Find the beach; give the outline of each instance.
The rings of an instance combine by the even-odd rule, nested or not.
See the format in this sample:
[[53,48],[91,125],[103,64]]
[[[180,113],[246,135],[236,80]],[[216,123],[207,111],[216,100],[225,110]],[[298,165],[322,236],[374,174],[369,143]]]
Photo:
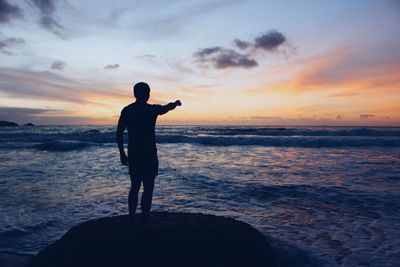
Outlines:
[[[399,263],[400,221],[400,128],[390,127],[331,127],[181,126],[158,126],[157,131],[157,142],[160,167],[154,191],[153,210],[195,212],[231,217],[248,223],[263,233],[280,256],[287,258],[286,266],[348,266],[357,265],[382,266],[395,266]],[[72,226],[88,220],[108,216],[122,215],[128,212],[127,199],[130,183],[127,167],[121,166],[115,140],[115,126],[36,126],[32,127],[4,127],[0,129],[0,148],[1,152],[0,179],[0,251],[26,255],[32,255],[59,238]]]

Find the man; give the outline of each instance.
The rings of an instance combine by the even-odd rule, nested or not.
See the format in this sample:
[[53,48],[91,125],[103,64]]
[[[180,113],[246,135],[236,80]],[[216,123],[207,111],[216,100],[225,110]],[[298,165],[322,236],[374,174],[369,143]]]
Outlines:
[[[148,218],[151,209],[151,205],[154,186],[154,180],[158,173],[158,162],[155,135],[155,126],[158,115],[162,115],[182,104],[179,100],[165,105],[152,105],[147,103],[150,95],[150,88],[148,84],[141,82],[135,85],[133,90],[136,102],[124,107],[120,116],[117,129],[117,141],[120,153],[120,158],[122,165],[128,165],[131,182],[131,187],[128,200],[129,210],[130,215],[135,214],[138,202],[138,194],[142,181],[144,189],[141,200],[141,209],[144,220]],[[125,153],[123,142],[123,136],[125,128],[127,128],[129,140],[128,149],[128,157]]]

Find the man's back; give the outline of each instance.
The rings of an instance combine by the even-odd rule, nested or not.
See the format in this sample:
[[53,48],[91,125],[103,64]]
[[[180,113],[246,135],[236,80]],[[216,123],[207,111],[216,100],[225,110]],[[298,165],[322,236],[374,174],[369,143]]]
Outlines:
[[152,175],[157,175],[158,171],[158,164],[156,143],[155,136],[155,127],[157,116],[164,114],[173,109],[180,103],[178,100],[177,102],[164,105],[152,105],[145,102],[136,102],[127,106],[121,111],[121,115],[118,123],[117,134],[117,138],[121,152],[122,142],[122,136],[126,127],[128,131],[128,138],[129,142],[128,147],[128,159],[130,168],[130,172]]
[[140,152],[151,150],[152,153],[156,149],[155,132],[155,127],[157,116],[161,113],[159,112],[161,105],[152,105],[145,103],[132,103],[124,108],[121,113],[121,117],[125,122],[126,127],[128,131],[129,141],[128,149],[135,151]]
[[[165,105],[153,105],[147,104],[150,94],[150,87],[145,83],[141,82],[134,85],[134,94],[137,101],[127,106],[121,111],[121,115],[118,122],[116,137],[120,154],[121,164],[129,166],[129,172],[131,179],[132,186],[129,195],[129,214],[135,214],[138,200],[138,194],[142,181],[144,188],[141,205],[144,218],[147,218],[150,212],[155,177],[158,175],[158,162],[155,135],[155,124],[158,115],[162,115],[182,104],[179,100]],[[125,153],[123,141],[123,133],[127,127],[129,139],[128,156]]]

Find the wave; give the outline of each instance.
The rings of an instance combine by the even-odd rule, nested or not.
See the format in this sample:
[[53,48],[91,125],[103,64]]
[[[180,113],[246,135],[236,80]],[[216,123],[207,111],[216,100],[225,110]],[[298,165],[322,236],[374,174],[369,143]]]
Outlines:
[[372,138],[336,137],[278,137],[260,137],[254,136],[250,137],[242,136],[237,136],[233,137],[227,136],[188,136],[166,135],[157,136],[157,141],[160,143],[188,143],[215,146],[231,146],[235,145],[240,146],[271,146],[294,147],[346,147],[383,146],[387,147],[394,146],[400,146],[400,138]]
[[[284,128],[272,127],[207,127],[193,126],[191,127],[157,127],[157,142],[163,144],[177,144],[184,143],[211,146],[262,146],[295,147],[310,147],[314,148],[325,147],[366,147],[370,146],[391,147],[400,147],[400,127],[372,127],[368,128],[362,127],[355,128],[337,127],[288,127]],[[54,151],[67,151],[81,149],[96,145],[116,143],[115,134],[115,127],[105,127],[100,130],[81,126],[65,126],[63,127],[33,127],[11,131],[0,131],[0,148],[32,147],[39,150]]]
[[354,128],[344,127],[272,127],[222,127],[221,128],[215,129],[209,128],[200,130],[212,135],[225,135],[229,136],[242,135],[271,136],[400,136],[400,129],[395,127],[380,127],[382,128],[374,127],[356,127]]
[[[248,137],[195,136],[175,135],[161,135],[157,137],[157,143],[162,144],[193,144],[209,146],[262,146],[285,147],[307,147],[311,148],[334,147],[367,147],[371,146],[390,147],[400,147],[400,139],[396,138],[345,138],[341,137],[337,138],[327,137]],[[108,144],[113,144],[116,142],[104,142],[102,140],[94,140],[91,142],[72,140],[54,140],[36,144],[32,146],[38,150],[51,151],[63,151],[78,150],[97,145]]]
[[81,142],[77,141],[65,140],[56,140],[47,142],[36,144],[33,147],[39,150],[50,151],[63,151],[78,150],[83,149],[96,144],[96,143]]

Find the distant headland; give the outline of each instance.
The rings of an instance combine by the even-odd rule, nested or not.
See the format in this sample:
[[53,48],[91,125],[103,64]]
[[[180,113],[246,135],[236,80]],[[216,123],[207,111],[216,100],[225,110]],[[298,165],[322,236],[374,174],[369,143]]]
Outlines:
[[[9,121],[0,121],[0,127],[5,127],[16,126],[20,126],[18,123]],[[28,123],[21,125],[22,126],[36,126],[33,123],[29,122]]]

